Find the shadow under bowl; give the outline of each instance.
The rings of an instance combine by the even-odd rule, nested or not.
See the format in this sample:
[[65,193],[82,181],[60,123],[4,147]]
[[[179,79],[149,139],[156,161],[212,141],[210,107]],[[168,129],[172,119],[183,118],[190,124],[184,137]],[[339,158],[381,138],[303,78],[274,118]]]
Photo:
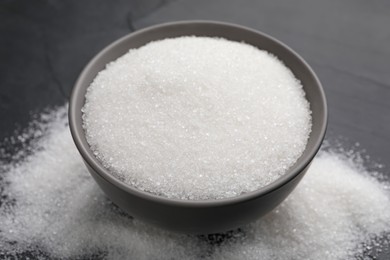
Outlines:
[[[239,227],[255,220],[269,212],[282,202],[296,186],[304,175],[314,157],[318,151],[325,135],[327,120],[327,108],[325,95],[320,82],[311,68],[301,57],[288,47],[279,41],[261,32],[240,26],[221,22],[203,21],[182,21],[158,25],[134,32],[114,42],[104,49],[93,58],[81,73],[73,89],[69,106],[69,123],[73,139],[90,173],[101,188],[112,201],[132,216],[166,229],[187,233],[204,234],[227,231]],[[115,60],[126,53],[132,48],[138,48],[152,41],[189,35],[213,37],[222,37],[233,41],[244,42],[274,54],[288,67],[301,82],[312,112],[312,131],[303,154],[291,168],[281,177],[270,184],[255,191],[243,194],[237,197],[215,200],[192,201],[166,198],[142,191],[121,181],[108,172],[94,156],[87,142],[82,125],[82,114],[81,109],[84,105],[86,90],[100,71],[104,69],[107,63]]]

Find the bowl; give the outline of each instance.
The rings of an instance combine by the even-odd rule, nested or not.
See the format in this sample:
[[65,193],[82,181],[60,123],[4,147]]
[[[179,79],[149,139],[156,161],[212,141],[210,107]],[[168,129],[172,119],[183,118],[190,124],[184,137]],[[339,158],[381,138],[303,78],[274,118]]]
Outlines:
[[[112,43],[95,56],[83,70],[75,85],[70,99],[69,110],[69,123],[72,136],[75,143],[88,170],[100,187],[113,202],[133,217],[169,230],[195,234],[208,234],[231,230],[256,220],[272,210],[286,198],[301,180],[319,149],[325,134],[327,122],[327,108],[325,95],[320,82],[314,72],[302,58],[287,46],[279,41],[261,32],[237,25],[219,22],[207,21],[180,21],[153,26],[130,34]],[[234,41],[242,41],[274,54],[288,67],[301,82],[312,112],[312,131],[309,137],[307,145],[302,155],[292,167],[281,177],[270,184],[255,191],[230,198],[204,201],[170,199],[139,190],[121,181],[110,174],[94,156],[87,142],[82,125],[82,114],[81,109],[84,105],[86,90],[99,71],[103,70],[108,63],[127,53],[130,48],[137,48],[146,44],[151,41],[181,36],[188,35],[215,37],[221,37]]]

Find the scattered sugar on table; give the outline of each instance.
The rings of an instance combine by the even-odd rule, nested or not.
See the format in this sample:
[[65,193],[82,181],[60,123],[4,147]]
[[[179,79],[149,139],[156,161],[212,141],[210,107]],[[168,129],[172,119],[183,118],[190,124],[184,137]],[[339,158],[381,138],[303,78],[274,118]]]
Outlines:
[[[373,245],[377,246],[376,252],[389,247],[387,235],[390,230],[390,195],[389,184],[385,179],[377,178],[380,174],[368,171],[359,163],[353,160],[354,153],[338,153],[322,151],[314,160],[306,176],[285,202],[264,218],[252,224],[226,234],[212,236],[190,236],[172,233],[152,227],[126,215],[108,201],[88,173],[72,141],[67,123],[65,107],[53,111],[48,115],[42,117],[46,123],[35,123],[19,138],[14,138],[11,145],[18,146],[18,140],[29,140],[38,136],[34,142],[28,142],[19,150],[7,154],[2,149],[0,169],[1,174],[0,185],[0,258],[5,257],[40,256],[44,258],[59,258],[148,259],[266,259],[284,260],[297,259],[360,259]],[[7,147],[3,141],[0,147]],[[212,239],[216,236],[221,239]]]

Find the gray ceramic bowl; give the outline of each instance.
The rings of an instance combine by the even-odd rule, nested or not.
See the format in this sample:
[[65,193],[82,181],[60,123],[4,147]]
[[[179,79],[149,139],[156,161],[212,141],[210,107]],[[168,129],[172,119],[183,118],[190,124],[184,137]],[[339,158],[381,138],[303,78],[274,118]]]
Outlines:
[[[71,96],[69,110],[69,120],[71,132],[75,143],[89,171],[95,180],[110,199],[121,208],[134,217],[167,229],[189,233],[213,233],[233,229],[255,220],[269,212],[284,200],[295,187],[304,175],[316,153],[319,149],[324,137],[327,123],[327,109],[325,96],[320,83],[315,74],[305,61],[287,46],[272,37],[251,29],[231,24],[207,21],[185,21],[164,24],[151,27],[134,32],[116,41],[97,54],[81,73],[75,85]],[[287,65],[302,83],[312,111],[313,125],[306,149],[297,162],[290,168],[286,174],[272,183],[258,190],[232,198],[216,200],[190,201],[163,198],[137,189],[122,182],[111,175],[99,162],[92,153],[86,140],[82,126],[82,114],[81,109],[84,105],[86,90],[99,71],[105,68],[106,64],[125,54],[131,48],[137,48],[153,40],[182,36],[187,35],[221,37],[235,41],[242,41],[273,53]]]

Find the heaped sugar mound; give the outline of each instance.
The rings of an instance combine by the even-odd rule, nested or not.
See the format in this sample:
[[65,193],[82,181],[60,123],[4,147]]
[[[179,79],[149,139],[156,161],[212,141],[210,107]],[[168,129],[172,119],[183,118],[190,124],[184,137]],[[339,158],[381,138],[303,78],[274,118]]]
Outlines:
[[258,189],[274,181],[285,173],[303,153],[311,130],[311,113],[301,84],[287,67],[273,55],[250,45],[219,38],[195,37],[181,37],[152,42],[138,49],[134,49],[110,64],[100,72],[88,89],[83,110],[84,127],[88,141],[96,156],[114,175],[139,189],[171,198],[188,199],[214,199],[232,197]]

